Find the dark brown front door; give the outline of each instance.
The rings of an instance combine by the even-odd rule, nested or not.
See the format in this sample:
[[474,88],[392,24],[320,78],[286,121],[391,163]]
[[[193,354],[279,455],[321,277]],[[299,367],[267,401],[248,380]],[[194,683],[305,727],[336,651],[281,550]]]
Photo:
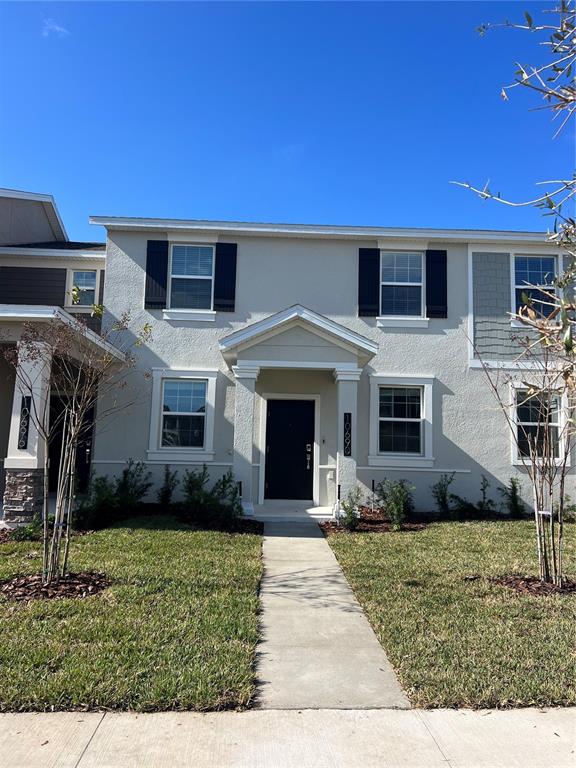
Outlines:
[[279,400],[268,400],[267,407],[265,489],[265,497],[271,499],[292,499],[313,500],[314,455],[314,416],[315,402],[310,400]]

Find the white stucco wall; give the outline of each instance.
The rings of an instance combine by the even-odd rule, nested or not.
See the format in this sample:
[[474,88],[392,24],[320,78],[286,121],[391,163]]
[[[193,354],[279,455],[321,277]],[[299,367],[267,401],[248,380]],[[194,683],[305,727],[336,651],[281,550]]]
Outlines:
[[[214,323],[162,320],[162,312],[143,309],[147,239],[163,239],[167,234],[111,232],[107,244],[106,306],[112,317],[131,310],[131,327],[135,331],[146,323],[152,324],[152,342],[136,351],[138,372],[134,379],[135,389],[140,389],[139,399],[113,425],[97,434],[94,457],[97,472],[117,473],[128,457],[146,461],[150,420],[150,383],[143,375],[153,367],[181,369],[218,368],[213,473],[217,477],[233,462],[234,378],[219,352],[218,343],[221,337],[297,303],[326,316],[379,344],[379,352],[366,367],[359,383],[357,439],[358,479],[368,487],[386,477],[406,477],[415,487],[416,505],[424,510],[433,506],[429,488],[443,472],[457,471],[453,491],[476,501],[482,473],[492,482],[492,495],[499,501],[497,486],[521,471],[512,466],[510,436],[485,381],[483,371],[468,368],[467,295],[468,243],[436,242],[431,247],[448,251],[448,319],[431,319],[427,329],[379,329],[374,318],[357,318],[358,247],[378,247],[377,241],[227,236],[224,240],[238,243],[235,313],[218,313]],[[378,416],[369,412],[369,374],[434,376],[433,467],[421,470],[368,468],[369,420]],[[334,463],[336,442],[336,389],[329,373],[262,371],[255,391],[320,393],[321,397],[321,465]],[[302,329],[294,329],[239,354],[242,359],[272,360],[289,353],[307,361],[311,354],[321,358],[333,353]],[[255,410],[254,488],[258,488],[259,457],[257,447],[260,407]],[[321,480],[321,502],[328,502],[334,491],[326,477]],[[151,465],[159,478],[162,465]]]

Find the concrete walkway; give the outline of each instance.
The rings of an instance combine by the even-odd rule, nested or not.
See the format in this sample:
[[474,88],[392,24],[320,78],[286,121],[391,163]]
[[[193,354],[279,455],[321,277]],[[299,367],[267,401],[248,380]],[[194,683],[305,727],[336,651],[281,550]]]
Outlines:
[[548,710],[523,709],[506,711],[435,710],[431,711],[401,710],[347,711],[343,710],[265,711],[210,713],[107,714],[91,713],[0,714],[0,768],[575,768],[576,711],[572,709]]
[[264,575],[261,587],[262,616],[261,620],[262,640],[258,647],[257,676],[260,684],[258,704],[262,709],[347,709],[408,708],[409,703],[400,686],[388,660],[353,593],[332,551],[315,522],[266,522],[263,547]]

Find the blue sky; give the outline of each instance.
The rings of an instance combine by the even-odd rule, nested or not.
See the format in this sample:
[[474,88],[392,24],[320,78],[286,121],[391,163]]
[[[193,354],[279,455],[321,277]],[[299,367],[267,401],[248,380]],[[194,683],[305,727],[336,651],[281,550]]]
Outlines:
[[501,30],[480,38],[475,30],[481,22],[521,17],[525,8],[536,18],[546,3],[501,2],[266,3],[137,3],[0,3],[0,186],[54,193],[71,239],[103,239],[103,232],[87,223],[90,214],[404,226],[541,229],[547,224],[535,210],[512,210],[481,202],[470,193],[448,184],[453,179],[484,183],[514,199],[532,196],[537,181],[569,174],[574,164],[574,129],[553,140],[554,126],[547,111],[528,111],[534,100],[519,92],[507,103],[500,100],[500,88],[512,80],[515,60],[533,64],[542,56],[531,34]]

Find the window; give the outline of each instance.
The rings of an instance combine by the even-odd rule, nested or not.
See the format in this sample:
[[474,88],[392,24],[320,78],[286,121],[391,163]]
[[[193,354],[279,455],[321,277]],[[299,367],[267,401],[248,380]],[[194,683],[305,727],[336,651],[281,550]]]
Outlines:
[[170,308],[194,310],[211,310],[213,305],[214,250],[213,246],[185,245],[172,245],[171,252],[170,283]]
[[435,464],[433,453],[433,399],[434,377],[426,375],[401,375],[391,376],[373,372],[370,376],[370,415],[368,463],[369,467],[392,468],[432,468]]
[[380,311],[382,316],[406,316],[419,317],[423,316],[423,254],[416,252],[400,252],[396,253],[383,251],[381,255],[381,302]]
[[174,461],[194,464],[211,463],[214,459],[214,434],[217,369],[178,369],[152,368],[152,396],[150,413],[149,447],[146,455],[149,461],[164,463]]
[[549,305],[550,301],[541,290],[554,290],[554,281],[556,277],[556,258],[552,256],[537,256],[515,255],[514,260],[514,270],[515,274],[514,283],[515,296],[514,301],[514,310],[517,314],[521,308],[527,304],[523,297],[528,297],[533,300],[535,311],[548,316],[554,307]]
[[72,274],[72,304],[83,307],[92,307],[96,302],[96,288],[97,274],[95,270],[89,271],[74,271]]
[[162,416],[162,434],[161,443],[162,447],[182,447],[203,448],[205,440],[205,428],[207,381],[193,380],[170,380],[166,379],[163,383]]
[[378,445],[379,453],[400,453],[421,454],[422,450],[422,387],[379,387],[379,422]]
[[530,396],[526,390],[516,390],[516,421],[518,448],[518,459],[529,458],[532,451],[537,457],[558,458],[559,454],[560,417],[561,397],[556,395],[548,398],[544,393]]

